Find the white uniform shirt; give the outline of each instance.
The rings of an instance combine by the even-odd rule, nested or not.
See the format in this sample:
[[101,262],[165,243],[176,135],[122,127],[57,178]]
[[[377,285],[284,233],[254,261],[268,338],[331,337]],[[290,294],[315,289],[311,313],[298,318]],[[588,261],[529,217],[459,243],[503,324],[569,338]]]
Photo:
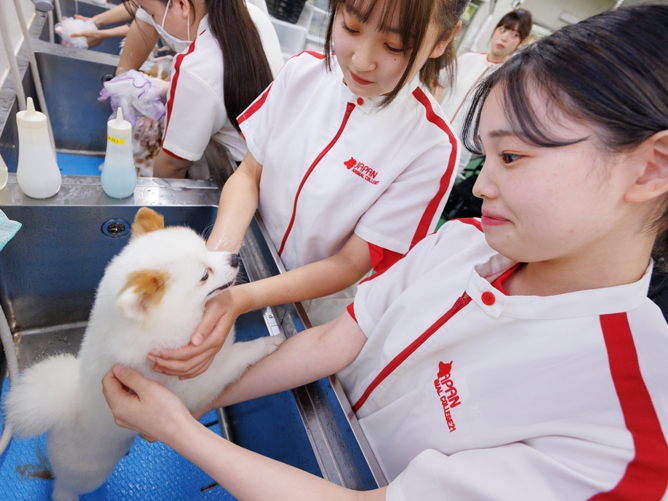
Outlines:
[[[446,89],[441,100],[441,106],[457,138],[461,140],[465,120],[473,98],[475,87],[491,70],[498,67],[498,63],[490,62],[487,54],[475,53],[465,53],[457,58],[457,69],[455,81],[448,90],[447,72],[443,69],[439,76],[439,84]],[[462,152],[459,170],[463,169],[471,158],[471,154],[462,145]]]
[[668,416],[668,328],[659,308],[647,297],[652,265],[638,283],[547,297],[509,296],[489,284],[515,264],[488,247],[476,220],[448,222],[439,232],[426,238],[393,267],[361,284],[351,309],[368,340],[355,362],[338,374],[363,428],[389,482],[387,500],[586,500],[600,493],[596,500],[662,500],[668,486],[668,449],[665,438]]
[[[336,59],[332,58],[332,71],[327,72],[322,54],[305,52],[288,61],[270,88],[238,118],[250,152],[262,166],[259,207],[271,238],[288,270],[335,255],[354,232],[370,244],[401,254],[434,229],[453,183],[457,154],[456,140],[443,119],[438,104],[420,84],[417,78],[407,84],[388,108],[378,109],[379,98],[360,98],[352,93],[344,83],[342,73]],[[355,294],[352,287],[335,297],[350,297]]]
[[[241,161],[247,150],[245,142],[228,118],[224,100],[223,87],[223,76],[224,66],[221,50],[208,25],[208,14],[199,23],[198,36],[188,49],[175,58],[171,84],[167,98],[167,110],[166,127],[162,147],[165,152],[177,158],[194,161],[201,157],[210,139],[214,139],[228,148],[234,160]],[[280,47],[276,33],[268,17],[255,5],[247,5],[249,12],[260,33],[267,58],[273,73],[278,73],[283,63]]]

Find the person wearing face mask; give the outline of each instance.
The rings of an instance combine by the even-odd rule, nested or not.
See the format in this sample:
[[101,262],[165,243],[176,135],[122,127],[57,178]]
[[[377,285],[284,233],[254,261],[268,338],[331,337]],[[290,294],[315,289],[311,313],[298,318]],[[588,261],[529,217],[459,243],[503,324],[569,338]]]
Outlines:
[[[453,132],[461,139],[464,122],[476,85],[488,74],[508,59],[511,55],[525,40],[532,30],[532,15],[528,10],[518,9],[504,15],[496,26],[491,38],[491,49],[489,53],[465,53],[457,58],[457,75],[451,87],[444,93],[440,102],[443,110],[452,127]],[[448,69],[444,68],[439,75],[436,96],[447,87],[448,77]],[[462,147],[459,166],[460,173],[471,159],[471,153]]]
[[258,7],[240,0],[135,0],[139,7],[120,60],[117,74],[141,66],[159,36],[179,54],[175,58],[166,104],[167,111],[161,151],[155,159],[153,176],[158,177],[184,177],[191,163],[201,158],[210,138],[226,146],[234,160],[241,161],[245,156],[247,148],[235,118],[269,85],[283,63],[278,37],[267,15]]

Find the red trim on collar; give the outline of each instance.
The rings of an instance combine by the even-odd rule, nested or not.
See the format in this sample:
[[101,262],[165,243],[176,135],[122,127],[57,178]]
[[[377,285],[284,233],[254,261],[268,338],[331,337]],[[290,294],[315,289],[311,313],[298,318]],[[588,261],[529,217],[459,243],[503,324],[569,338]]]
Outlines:
[[475,227],[480,231],[484,233],[481,223],[479,219],[471,218],[462,218],[460,219],[455,219],[455,221],[457,221],[474,226]]
[[494,280],[491,284],[492,286],[505,295],[510,296],[504,288],[503,284],[517,269],[520,263],[517,263],[512,267],[507,270],[501,275]]

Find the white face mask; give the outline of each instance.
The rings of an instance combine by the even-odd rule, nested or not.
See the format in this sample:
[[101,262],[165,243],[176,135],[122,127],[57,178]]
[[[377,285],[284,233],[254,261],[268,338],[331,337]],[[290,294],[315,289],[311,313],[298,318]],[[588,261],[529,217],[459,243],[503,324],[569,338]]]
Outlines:
[[190,18],[188,13],[187,26],[187,30],[188,40],[182,40],[173,35],[169,34],[164,28],[164,24],[171,1],[169,0],[168,1],[161,25],[157,25],[157,23],[153,23],[156,30],[166,44],[170,47],[177,53],[183,52],[191,45],[190,36]]

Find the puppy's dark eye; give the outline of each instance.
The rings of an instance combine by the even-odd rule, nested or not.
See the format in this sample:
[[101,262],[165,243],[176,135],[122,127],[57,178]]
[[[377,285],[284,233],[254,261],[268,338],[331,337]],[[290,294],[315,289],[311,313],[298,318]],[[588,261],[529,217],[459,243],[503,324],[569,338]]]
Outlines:
[[201,279],[202,282],[205,282],[209,277],[209,270],[207,269],[204,273],[204,274]]

